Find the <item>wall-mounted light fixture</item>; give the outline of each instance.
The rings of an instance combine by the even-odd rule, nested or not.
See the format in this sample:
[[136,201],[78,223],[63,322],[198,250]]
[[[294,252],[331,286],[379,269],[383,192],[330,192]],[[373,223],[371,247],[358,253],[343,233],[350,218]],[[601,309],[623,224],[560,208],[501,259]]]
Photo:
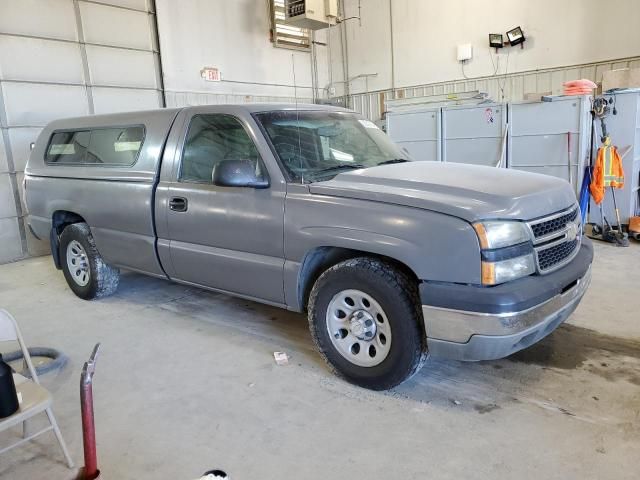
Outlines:
[[501,34],[494,34],[490,33],[489,36],[489,43],[491,48],[503,48],[504,45],[503,40],[503,35]]
[[524,43],[525,37],[523,32],[520,26],[514,28],[506,33],[508,40],[511,46],[512,46]]

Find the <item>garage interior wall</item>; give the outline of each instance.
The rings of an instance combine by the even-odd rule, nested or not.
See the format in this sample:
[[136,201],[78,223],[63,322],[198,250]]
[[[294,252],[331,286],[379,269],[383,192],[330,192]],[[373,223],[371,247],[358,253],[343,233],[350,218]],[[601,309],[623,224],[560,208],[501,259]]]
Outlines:
[[[541,0],[534,2],[504,0],[484,1],[450,0],[443,2],[416,0],[343,0],[345,17],[349,17],[361,15],[361,22],[354,20],[344,22],[344,32],[334,31],[332,37],[333,51],[339,54],[332,57],[333,69],[341,69],[345,60],[339,53],[344,47],[349,82],[347,93],[358,95],[367,92],[376,92],[368,98],[356,97],[351,106],[369,114],[367,102],[376,104],[378,93],[394,92],[396,97],[449,93],[476,89],[487,92],[494,100],[501,100],[503,90],[506,101],[522,99],[524,94],[548,91],[560,93],[564,80],[580,78],[581,74],[591,76],[593,81],[601,81],[602,70],[640,65],[640,30],[637,26],[640,15],[640,3],[635,0],[610,0],[604,14],[600,0]],[[517,26],[521,26],[527,39],[522,49],[518,46],[495,51],[488,46],[488,33],[504,33]],[[456,58],[457,44],[473,44],[473,59],[466,64],[464,73]],[[344,85],[336,85],[336,96],[344,95]],[[359,77],[365,74],[376,76]]]
[[[374,119],[381,118],[385,98],[416,96],[478,89],[498,100],[503,91],[507,100],[518,100],[527,92],[557,91],[565,79],[585,77],[599,81],[603,69],[640,65],[640,30],[636,28],[640,12],[640,2],[633,0],[610,0],[604,16],[598,0],[518,2],[498,0],[492,2],[400,0],[340,0],[342,17],[360,16],[326,31],[316,31],[314,52],[275,48],[269,39],[270,14],[267,0],[99,0],[0,0],[0,263],[48,251],[47,244],[33,239],[24,223],[25,209],[20,187],[30,146],[43,126],[51,119],[85,114],[151,108],[165,105],[174,106],[220,103],[312,101],[316,97],[349,95],[350,106]],[[497,54],[487,46],[488,32],[503,32],[520,24],[528,38],[524,48],[505,48]],[[473,43],[475,56],[465,67],[464,75],[454,55],[459,43]],[[199,73],[205,67],[219,68],[222,82],[206,82]],[[154,31],[156,9],[159,32]]]
[[[29,232],[24,220],[26,211],[22,197],[21,185],[30,143],[34,141],[44,125],[53,119],[87,114],[175,106],[220,103],[265,102],[309,102],[313,100],[313,84],[325,86],[329,79],[325,32],[316,32],[314,53],[274,47],[269,38],[270,16],[268,0],[184,0],[180,2],[168,0],[113,0],[109,1],[71,0],[0,0],[0,215],[0,263],[50,251],[47,242],[38,241]],[[199,74],[203,67],[218,67],[224,76],[221,82],[205,82]],[[323,96],[321,88],[316,90],[316,97]],[[155,10],[159,26],[156,33]],[[296,77],[293,81],[294,64]]]
[[[310,52],[274,47],[269,38],[270,19],[269,0],[184,0],[177,2],[170,0],[156,0],[162,59],[167,106],[256,102],[294,102],[296,98],[301,102],[311,102],[313,98],[312,56]],[[327,48],[317,44],[318,83],[323,87],[327,82]],[[199,72],[205,67],[218,68],[223,81],[217,82],[204,81]],[[323,30],[315,33],[317,42],[325,43],[326,34]],[[295,64],[295,86],[292,78]]]
[[145,0],[115,0],[98,2],[81,0],[0,0],[0,263],[49,252],[48,242],[38,241],[30,233],[24,221],[26,212],[21,185],[31,142],[35,141],[42,127],[53,119],[72,116],[128,110],[156,108],[162,105],[161,82],[152,2]]

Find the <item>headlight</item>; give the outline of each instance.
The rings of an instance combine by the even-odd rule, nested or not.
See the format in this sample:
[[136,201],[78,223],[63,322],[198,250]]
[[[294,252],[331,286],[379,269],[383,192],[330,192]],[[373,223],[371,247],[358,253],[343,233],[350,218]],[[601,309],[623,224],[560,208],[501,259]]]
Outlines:
[[535,273],[536,269],[530,233],[525,223],[514,221],[483,221],[473,225],[478,237],[482,252],[482,267],[481,272],[483,285],[495,285],[520,278]]
[[473,225],[479,239],[480,245],[482,249],[493,249],[505,247],[529,241],[530,239],[529,231],[524,223],[513,221],[487,221],[477,223]]
[[482,283],[485,285],[495,285],[533,274],[535,271],[535,263],[533,253],[505,260],[493,262],[482,261]]

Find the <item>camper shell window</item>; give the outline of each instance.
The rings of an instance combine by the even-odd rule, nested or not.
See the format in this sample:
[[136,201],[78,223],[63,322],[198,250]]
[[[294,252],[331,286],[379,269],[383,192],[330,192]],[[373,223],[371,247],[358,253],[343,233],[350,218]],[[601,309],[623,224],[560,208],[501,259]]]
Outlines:
[[57,131],[52,134],[45,156],[46,163],[50,165],[75,165],[130,166],[135,164],[144,141],[145,131],[144,126],[111,127],[79,130]]

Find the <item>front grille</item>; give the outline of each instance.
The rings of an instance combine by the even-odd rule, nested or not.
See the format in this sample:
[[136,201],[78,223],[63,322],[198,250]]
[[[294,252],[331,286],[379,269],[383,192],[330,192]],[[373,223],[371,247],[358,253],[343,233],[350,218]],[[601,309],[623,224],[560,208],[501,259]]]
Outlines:
[[569,210],[540,219],[528,223],[533,236],[533,245],[535,253],[538,273],[549,273],[566,264],[577,254],[581,241],[582,232],[578,205]]
[[531,225],[531,228],[536,239],[550,235],[566,228],[567,224],[575,221],[578,214],[578,208],[576,208],[568,213],[552,219]]
[[544,272],[563,262],[570,257],[579,245],[580,241],[579,237],[574,239],[574,240],[558,244],[548,248],[537,250],[537,255],[539,271]]

